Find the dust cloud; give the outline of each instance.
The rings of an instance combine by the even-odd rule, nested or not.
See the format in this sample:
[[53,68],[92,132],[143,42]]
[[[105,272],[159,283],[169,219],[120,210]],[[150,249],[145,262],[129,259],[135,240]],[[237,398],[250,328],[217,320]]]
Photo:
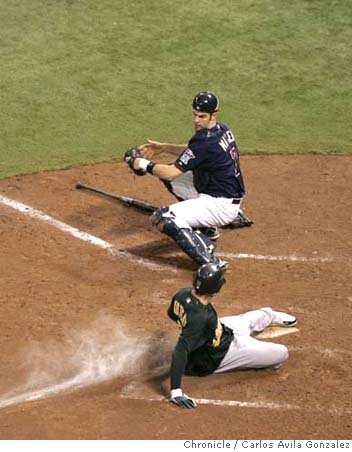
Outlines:
[[66,331],[62,341],[50,341],[43,343],[32,343],[18,353],[19,359],[23,376],[23,382],[6,393],[0,396],[0,408],[46,397],[72,391],[121,377],[131,376],[135,380],[146,380],[156,378],[167,373],[170,365],[171,355],[171,344],[169,339],[161,333],[141,338],[134,338],[126,335],[122,323],[106,315],[101,315],[88,328],[78,331]]

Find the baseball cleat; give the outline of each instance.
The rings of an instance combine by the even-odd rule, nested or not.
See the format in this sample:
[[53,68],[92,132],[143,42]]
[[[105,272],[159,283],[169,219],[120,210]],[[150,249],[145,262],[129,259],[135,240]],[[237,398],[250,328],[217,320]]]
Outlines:
[[229,264],[228,262],[221,259],[219,259],[219,265],[222,270],[225,271],[229,268]]
[[217,227],[203,227],[198,229],[199,231],[200,232],[206,236],[211,240],[213,241],[217,240],[220,236],[220,235],[219,231]]
[[229,263],[226,261],[225,261],[214,255],[213,254],[211,262],[209,262],[217,265],[225,272],[228,268],[229,267]]
[[297,323],[297,318],[293,316],[283,312],[279,312],[273,311],[274,315],[274,318],[270,325],[271,326],[292,327],[294,327]]
[[249,227],[254,223],[243,213],[244,212],[240,210],[238,213],[238,216],[229,224],[226,226],[232,229],[245,227]]

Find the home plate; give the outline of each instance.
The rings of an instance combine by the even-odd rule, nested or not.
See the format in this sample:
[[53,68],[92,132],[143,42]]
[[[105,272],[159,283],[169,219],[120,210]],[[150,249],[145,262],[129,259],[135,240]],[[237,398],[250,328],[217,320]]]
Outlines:
[[267,327],[264,331],[255,334],[255,337],[259,339],[267,339],[276,337],[288,334],[293,333],[299,332],[299,329],[295,327],[286,327],[275,326],[271,327]]

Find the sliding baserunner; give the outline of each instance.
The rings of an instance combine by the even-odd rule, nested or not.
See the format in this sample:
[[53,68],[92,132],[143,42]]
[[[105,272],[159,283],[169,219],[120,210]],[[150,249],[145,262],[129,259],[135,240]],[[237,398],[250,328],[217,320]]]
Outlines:
[[288,350],[286,346],[270,342],[264,342],[253,337],[254,333],[260,332],[270,325],[292,327],[296,325],[296,317],[282,312],[278,312],[269,307],[265,307],[239,315],[219,318],[212,303],[213,297],[219,293],[225,281],[224,273],[218,264],[209,263],[199,267],[195,275],[192,287],[187,287],[178,291],[172,299],[168,312],[169,317],[178,324],[181,329],[181,333],[173,352],[171,368],[171,385],[170,400],[182,408],[196,408],[195,400],[186,395],[182,389],[182,378],[184,374],[189,375],[200,376],[240,369],[279,368],[288,358]]

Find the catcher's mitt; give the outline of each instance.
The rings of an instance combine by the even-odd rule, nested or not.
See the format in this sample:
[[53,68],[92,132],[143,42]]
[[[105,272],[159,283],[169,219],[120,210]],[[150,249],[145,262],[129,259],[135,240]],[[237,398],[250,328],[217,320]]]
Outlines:
[[146,171],[142,169],[138,169],[138,170],[134,169],[134,162],[136,158],[144,158],[144,155],[140,149],[136,147],[132,147],[128,149],[127,149],[124,155],[124,159],[130,168],[135,174],[139,176],[143,176],[146,175]]

